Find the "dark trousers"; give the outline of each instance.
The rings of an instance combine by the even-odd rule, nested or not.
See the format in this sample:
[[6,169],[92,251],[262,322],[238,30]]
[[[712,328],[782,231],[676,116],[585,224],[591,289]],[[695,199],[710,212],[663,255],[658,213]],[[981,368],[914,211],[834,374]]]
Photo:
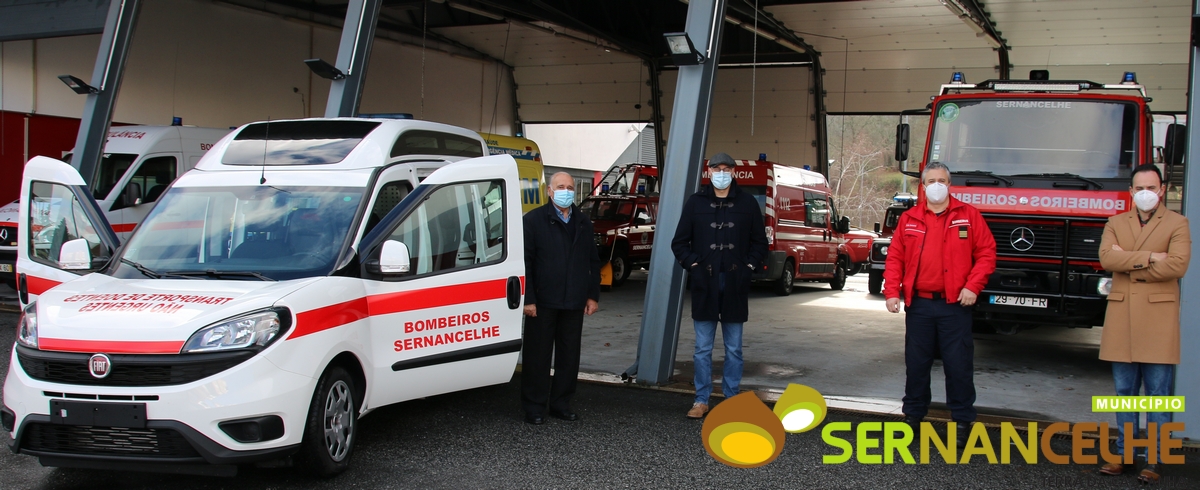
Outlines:
[[[543,415],[548,404],[551,410],[562,411],[569,410],[571,397],[575,393],[579,368],[583,317],[583,310],[561,310],[538,307],[536,317],[525,317],[522,360],[522,405],[527,414]],[[550,368],[552,356],[554,360],[554,376],[551,380]]]
[[905,394],[903,400],[903,414],[912,417],[925,417],[931,400],[930,373],[936,352],[940,349],[945,377],[947,404],[954,422],[972,422],[977,418],[974,406],[976,393],[973,381],[973,357],[972,310],[957,303],[947,304],[944,298],[934,300],[917,297],[906,308],[906,325],[905,348],[906,378]]

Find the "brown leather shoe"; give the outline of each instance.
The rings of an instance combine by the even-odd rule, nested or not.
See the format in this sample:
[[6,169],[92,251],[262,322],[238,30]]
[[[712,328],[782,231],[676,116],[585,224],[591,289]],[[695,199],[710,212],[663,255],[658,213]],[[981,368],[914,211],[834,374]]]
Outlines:
[[699,419],[703,418],[709,409],[708,404],[699,403],[695,403],[692,407],[687,413],[687,418],[694,419]]
[[1123,464],[1119,463],[1106,463],[1098,470],[1100,474],[1113,476],[1122,474],[1126,472],[1127,468],[1132,468],[1132,466],[1127,466]]
[[1160,474],[1159,465],[1155,464],[1149,464],[1141,470],[1137,478],[1139,482],[1150,484],[1157,483],[1160,478]]

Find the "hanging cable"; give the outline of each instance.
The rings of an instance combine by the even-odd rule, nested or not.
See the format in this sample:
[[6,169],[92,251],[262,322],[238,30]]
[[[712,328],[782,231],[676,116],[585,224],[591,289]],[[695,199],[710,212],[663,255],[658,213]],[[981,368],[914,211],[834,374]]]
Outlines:
[[[755,135],[756,94],[756,80],[757,58],[757,41],[759,36],[757,34],[753,36],[752,61],[752,84],[751,125],[751,135]],[[758,0],[755,0],[754,11],[755,9],[754,22],[754,32],[758,33]]]
[[427,23],[427,19],[428,7],[427,2],[422,2],[423,19],[422,22],[421,69],[420,96],[420,106],[419,119],[424,119],[425,97],[426,54],[426,37],[428,28]]

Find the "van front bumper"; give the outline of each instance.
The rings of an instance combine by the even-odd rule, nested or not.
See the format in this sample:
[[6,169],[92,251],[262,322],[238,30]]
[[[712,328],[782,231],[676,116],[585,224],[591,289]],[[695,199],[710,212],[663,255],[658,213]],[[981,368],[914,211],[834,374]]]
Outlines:
[[[223,371],[190,383],[162,386],[99,386],[53,382],[33,378],[22,364],[14,345],[4,389],[4,417],[10,437],[9,446],[13,452],[37,457],[46,466],[220,474],[237,469],[234,465],[281,458],[298,450],[316,380],[280,369],[259,354]],[[123,406],[145,415],[142,424],[106,424],[97,417],[95,425],[85,425],[63,413],[51,414],[51,404],[56,402],[78,408],[113,409]],[[246,440],[245,434],[230,429],[230,424],[264,420],[283,422],[254,442],[238,442],[226,429]]]

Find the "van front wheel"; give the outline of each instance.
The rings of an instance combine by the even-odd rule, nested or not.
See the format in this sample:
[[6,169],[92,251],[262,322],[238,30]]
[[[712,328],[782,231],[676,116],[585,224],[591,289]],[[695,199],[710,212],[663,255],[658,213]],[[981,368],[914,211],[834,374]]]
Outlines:
[[844,259],[839,259],[835,266],[834,275],[829,281],[831,288],[836,291],[839,291],[843,289],[846,281],[846,268]]
[[301,455],[315,475],[322,478],[332,477],[346,470],[356,441],[358,404],[355,398],[354,381],[344,368],[336,365],[326,370],[318,383],[311,402],[305,428],[301,451]]
[[793,292],[794,282],[794,273],[795,267],[791,259],[788,259],[785,263],[779,279],[775,284],[775,293],[779,296],[788,296]]

